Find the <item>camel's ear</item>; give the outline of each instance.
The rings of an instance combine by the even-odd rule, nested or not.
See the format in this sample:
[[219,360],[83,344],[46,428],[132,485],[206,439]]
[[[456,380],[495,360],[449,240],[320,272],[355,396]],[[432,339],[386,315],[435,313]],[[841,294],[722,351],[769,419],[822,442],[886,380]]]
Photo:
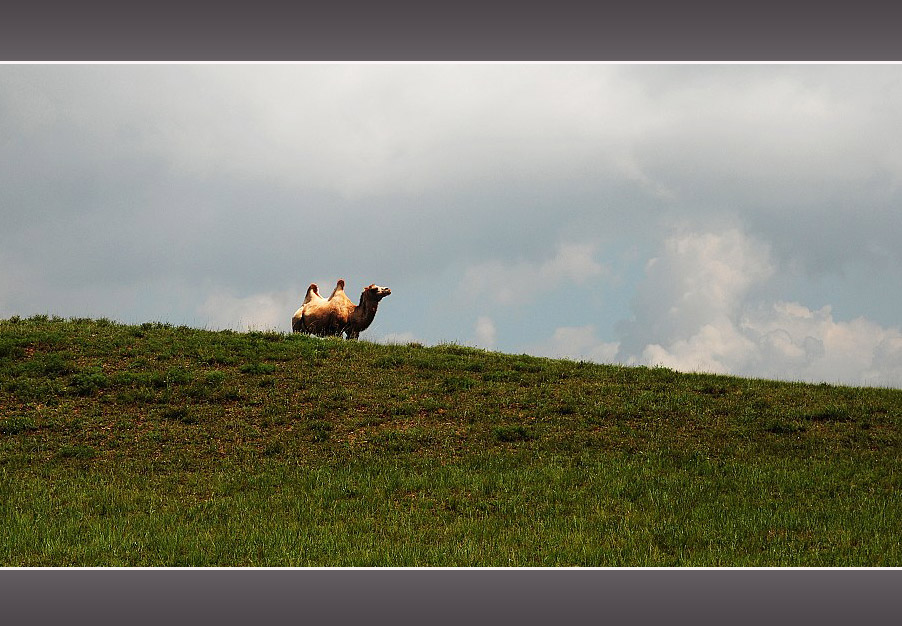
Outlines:
[[337,288],[342,289],[342,291],[345,287],[345,283],[344,279],[339,279],[337,283]]

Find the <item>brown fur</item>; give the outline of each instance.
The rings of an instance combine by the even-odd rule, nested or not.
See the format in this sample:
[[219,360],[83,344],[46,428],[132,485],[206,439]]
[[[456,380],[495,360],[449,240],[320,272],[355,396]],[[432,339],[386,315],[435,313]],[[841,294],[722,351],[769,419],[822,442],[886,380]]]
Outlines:
[[371,324],[375,316],[380,301],[385,297],[391,294],[391,290],[371,284],[363,290],[359,304],[350,310],[342,329],[346,334],[348,339],[357,339],[360,333],[368,328]]
[[327,310],[326,304],[328,301],[319,294],[317,285],[313,282],[308,288],[305,298],[302,305],[294,314],[292,318],[292,328],[293,332],[305,332],[313,334],[323,334],[324,322],[326,322]]
[[340,279],[328,300],[333,317],[333,325],[342,326],[347,320],[351,312],[355,307],[354,303],[348,298],[344,290],[345,284],[344,280]]

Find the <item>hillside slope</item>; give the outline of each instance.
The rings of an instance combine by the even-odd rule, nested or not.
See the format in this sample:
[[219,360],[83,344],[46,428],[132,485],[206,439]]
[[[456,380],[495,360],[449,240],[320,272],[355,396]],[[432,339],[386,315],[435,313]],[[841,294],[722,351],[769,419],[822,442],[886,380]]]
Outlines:
[[103,320],[32,319],[0,321],[0,564],[18,565],[901,565],[897,533],[902,524],[902,435],[902,391],[784,383],[506,355],[457,346],[384,345],[269,333],[214,332],[160,324],[122,325]]

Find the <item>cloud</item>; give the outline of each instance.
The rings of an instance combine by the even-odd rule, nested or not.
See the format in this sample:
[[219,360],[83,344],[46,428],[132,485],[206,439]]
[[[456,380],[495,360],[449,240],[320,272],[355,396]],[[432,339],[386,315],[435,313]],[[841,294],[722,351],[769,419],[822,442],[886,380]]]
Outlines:
[[874,349],[873,358],[870,369],[865,370],[863,377],[868,384],[902,387],[902,337],[898,332],[883,339]]
[[683,371],[698,371],[795,380],[891,385],[902,385],[902,332],[897,328],[885,328],[861,316],[848,322],[835,320],[829,305],[815,311],[797,302],[770,300],[756,292],[776,270],[766,246],[736,229],[719,232],[698,232],[675,235],[665,242],[662,254],[649,262],[635,302],[635,317],[621,327],[625,336],[617,358],[629,363],[666,366]]
[[755,342],[757,350],[749,355],[748,369],[765,376],[805,380],[895,386],[902,384],[899,347],[902,340],[902,331],[897,328],[885,328],[863,317],[847,321],[834,320],[830,305],[813,311],[799,303],[777,302],[769,306],[763,306],[746,312],[737,325],[745,335]]
[[477,320],[475,326],[475,342],[478,346],[491,349],[496,345],[497,337],[497,330],[494,322],[489,316],[480,316]]
[[560,327],[556,329],[551,337],[541,343],[530,346],[529,351],[534,354],[554,358],[562,358],[591,361],[602,363],[611,363],[616,361],[619,344],[601,341],[597,336],[595,325],[587,325],[578,327]]
[[198,308],[197,313],[205,326],[214,329],[231,329],[240,331],[257,330],[277,330],[290,333],[291,327],[290,318],[302,301],[296,290],[280,292],[256,294],[242,297],[219,291],[209,294]]
[[75,142],[84,154],[86,170],[93,162],[149,156],[192,178],[224,174],[245,179],[267,180],[299,190],[328,191],[349,199],[378,197],[387,194],[416,195],[439,188],[480,183],[502,174],[518,180],[554,180],[573,171],[572,164],[595,160],[619,170],[619,151],[625,140],[654,120],[632,78],[611,66],[404,65],[227,65],[6,67],[2,77],[8,114],[19,130],[45,149],[43,158],[53,163],[52,137],[64,130],[64,148]]
[[738,332],[729,320],[720,320],[719,322],[703,324],[690,337],[674,339],[666,345],[655,343],[649,344],[644,348],[639,356],[631,356],[626,361],[631,364],[643,364],[668,367],[681,371],[698,371],[725,374],[739,373],[739,368],[743,366],[755,346]]
[[494,303],[506,306],[528,302],[545,297],[556,297],[555,290],[569,283],[584,284],[590,279],[605,275],[609,270],[595,259],[597,248],[594,244],[580,243],[563,243],[557,246],[553,256],[542,261],[519,260],[514,262],[495,260],[468,267],[459,288],[460,294],[469,300],[487,298]]
[[696,351],[684,342],[704,328],[704,336],[697,339],[709,345],[703,351],[710,354],[733,349],[729,331],[738,310],[751,287],[766,280],[774,273],[767,246],[750,239],[737,229],[733,228],[717,233],[700,233],[688,232],[671,236],[664,242],[662,254],[647,261],[644,280],[638,285],[633,320],[621,326],[624,336],[621,350],[635,355],[648,345],[679,343],[679,352],[688,354]]

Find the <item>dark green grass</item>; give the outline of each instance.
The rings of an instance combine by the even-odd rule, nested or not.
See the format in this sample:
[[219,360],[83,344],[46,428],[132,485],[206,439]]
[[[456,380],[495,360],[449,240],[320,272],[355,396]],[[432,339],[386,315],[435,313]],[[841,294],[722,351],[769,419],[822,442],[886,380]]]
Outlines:
[[0,321],[0,565],[510,566],[897,566],[902,565],[902,479],[900,473],[902,391],[795,384],[504,355],[457,346],[381,345],[269,333],[213,332],[161,324],[121,325],[106,321],[37,318]]

